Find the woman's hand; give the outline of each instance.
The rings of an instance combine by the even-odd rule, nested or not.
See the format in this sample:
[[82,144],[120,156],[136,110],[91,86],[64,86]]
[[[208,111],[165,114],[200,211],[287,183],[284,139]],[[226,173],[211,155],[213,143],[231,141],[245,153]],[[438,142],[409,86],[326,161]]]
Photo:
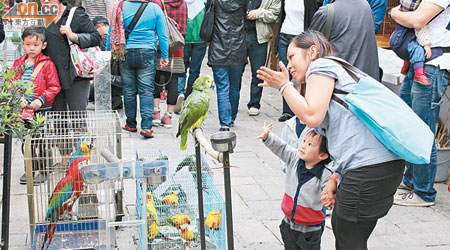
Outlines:
[[280,61],[279,64],[281,71],[281,72],[271,70],[271,69],[264,66],[261,67],[257,72],[257,77],[262,80],[265,82],[263,83],[258,84],[258,86],[263,87],[268,87],[266,86],[272,87],[278,90],[285,83],[289,81],[289,73],[283,62]]
[[168,59],[160,59],[160,67],[163,68],[167,66],[168,64]]
[[268,126],[266,121],[265,120],[263,127],[261,129],[260,134],[255,138],[259,139],[266,140],[270,132],[273,128],[273,124],[271,122]]
[[247,19],[250,20],[255,20],[256,18],[256,10],[250,10],[252,11],[248,11],[247,14]]
[[74,33],[72,31],[69,25],[61,25],[60,29],[60,33],[63,35],[66,35],[68,39],[75,43],[78,43],[78,36]]

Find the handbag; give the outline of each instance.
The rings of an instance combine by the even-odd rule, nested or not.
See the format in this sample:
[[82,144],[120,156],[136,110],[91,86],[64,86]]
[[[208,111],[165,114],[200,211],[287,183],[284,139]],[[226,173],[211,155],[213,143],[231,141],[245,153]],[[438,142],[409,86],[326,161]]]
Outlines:
[[166,26],[169,44],[169,50],[174,51],[183,48],[185,41],[184,37],[179,30],[177,24],[173,19],[168,16],[165,5],[163,0],[161,0],[161,2],[163,6],[166,22]]
[[[118,84],[114,84],[116,81],[116,83],[121,82],[120,79],[120,61],[124,61],[124,55],[121,55],[117,54],[113,51],[112,50],[111,59],[111,64],[110,62],[111,69],[112,81],[113,85],[120,85]],[[137,11],[135,15],[128,26],[125,30],[125,39],[127,40],[129,35],[132,31],[133,30],[148,4],[147,2],[143,2]],[[120,86],[118,87],[121,87],[121,83]]]
[[199,35],[201,39],[205,41],[206,42],[211,42],[214,29],[214,23],[215,19],[214,14],[214,0],[211,0],[210,3],[205,12],[203,21],[202,22]]
[[[332,99],[345,107],[358,117],[361,121],[383,145],[391,151],[407,161],[416,164],[428,164],[430,161],[431,152],[434,141],[434,135],[427,124],[426,125],[403,100],[381,83],[366,74],[344,60],[336,57],[324,57],[339,63],[357,83],[355,90],[351,93],[334,88]],[[339,98],[334,94],[346,94],[344,100]]]
[[[81,49],[78,45],[74,43],[68,38],[68,42],[70,49],[70,55],[72,63],[78,76],[84,78],[93,78],[94,72],[94,61],[96,51],[101,51],[99,47],[93,47],[86,49]],[[65,25],[70,25],[72,21],[74,13],[75,13],[76,7],[71,7],[68,18]]]

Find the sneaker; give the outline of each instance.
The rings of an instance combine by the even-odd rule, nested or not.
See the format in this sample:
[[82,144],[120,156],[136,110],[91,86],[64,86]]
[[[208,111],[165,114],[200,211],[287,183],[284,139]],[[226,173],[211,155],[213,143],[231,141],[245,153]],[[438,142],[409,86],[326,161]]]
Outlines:
[[123,126],[125,127],[122,127],[122,129],[127,131],[130,132],[137,132],[137,128],[132,128],[127,125]]
[[26,174],[25,173],[20,177],[19,182],[19,183],[25,185],[26,183]]
[[254,107],[251,107],[248,111],[248,115],[251,116],[255,116],[259,115],[259,109]]
[[287,113],[283,113],[282,116],[277,120],[280,122],[284,122],[288,120],[293,117],[292,115]]
[[424,73],[421,74],[416,72],[414,76],[414,81],[417,82],[422,85],[430,85],[431,83],[427,77]]
[[434,206],[436,202],[429,202],[425,201],[418,196],[412,191],[404,194],[398,194],[394,195],[394,204],[397,205],[415,207],[425,207]]
[[177,99],[174,111],[177,115],[178,114],[181,112],[182,106],[184,99],[185,98],[183,94],[179,94]]
[[230,128],[228,127],[224,127],[226,126],[222,127],[218,130],[221,131],[230,131]]
[[153,135],[153,131],[150,129],[143,129],[140,131],[140,135],[141,135],[146,138],[151,138],[155,137]]
[[160,111],[154,111],[153,118],[152,122],[153,126],[160,126],[161,124],[161,118]]
[[161,121],[162,126],[166,128],[172,128],[172,115],[170,113],[166,112],[162,118]]
[[43,183],[47,180],[47,176],[40,173],[38,173],[33,179],[33,185],[38,185]]

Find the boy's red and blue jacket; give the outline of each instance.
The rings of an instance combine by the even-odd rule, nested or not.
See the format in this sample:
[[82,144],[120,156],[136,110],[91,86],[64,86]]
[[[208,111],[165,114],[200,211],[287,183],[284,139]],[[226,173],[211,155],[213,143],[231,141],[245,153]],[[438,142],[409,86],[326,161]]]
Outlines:
[[[34,88],[33,92],[34,96],[32,100],[39,99],[43,105],[41,106],[40,110],[48,110],[50,109],[55,97],[59,92],[61,88],[55,65],[54,64],[49,57],[44,55],[41,53],[35,58],[33,70],[41,61],[45,61],[44,65],[37,75],[33,83]],[[21,80],[24,72],[24,67],[28,57],[27,53],[25,55],[15,60],[13,66],[16,70],[16,78]]]
[[277,136],[270,133],[264,143],[272,152],[287,164],[286,173],[285,193],[282,201],[281,208],[287,219],[297,225],[310,226],[320,225],[325,219],[324,207],[320,199],[321,193],[332,173],[322,162],[317,165],[312,169],[306,169],[303,162],[299,157],[299,149],[290,146]]

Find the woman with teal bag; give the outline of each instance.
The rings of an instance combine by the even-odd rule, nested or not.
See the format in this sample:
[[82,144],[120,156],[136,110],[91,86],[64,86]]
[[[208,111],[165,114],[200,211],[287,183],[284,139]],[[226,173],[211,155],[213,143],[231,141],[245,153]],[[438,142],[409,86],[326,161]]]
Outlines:
[[[332,47],[321,33],[314,31],[306,31],[291,40],[288,47],[287,57],[289,63],[287,68],[280,62],[281,72],[273,71],[263,66],[258,72],[258,77],[264,80],[263,87],[272,87],[279,90],[297,117],[308,126],[327,137],[328,150],[334,163],[333,169],[334,173],[322,193],[322,203],[329,208],[334,206],[332,218],[333,232],[336,239],[336,249],[367,249],[367,241],[379,218],[384,217],[392,206],[394,193],[401,180],[404,169],[404,161],[385,147],[353,113],[340,104],[331,100],[335,88],[351,93],[355,88],[357,83],[340,64],[324,57],[333,55]],[[301,96],[289,80],[288,69],[294,79],[299,83],[306,85],[306,96]]]

